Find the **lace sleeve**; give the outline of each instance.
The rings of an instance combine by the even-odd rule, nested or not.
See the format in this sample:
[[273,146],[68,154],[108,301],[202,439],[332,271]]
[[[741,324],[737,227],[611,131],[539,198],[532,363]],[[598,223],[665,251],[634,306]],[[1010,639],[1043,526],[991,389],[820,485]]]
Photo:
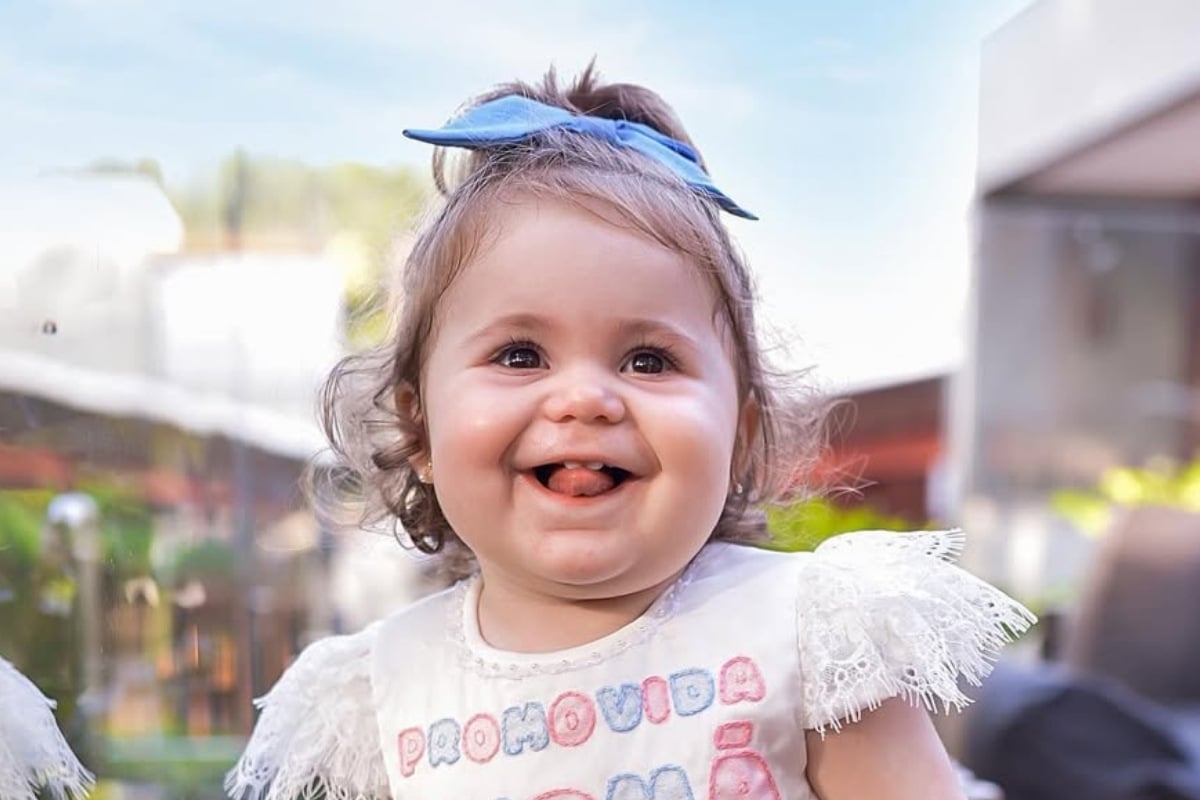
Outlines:
[[842,535],[827,541],[802,563],[798,593],[798,639],[803,686],[803,720],[805,727],[822,731],[859,719],[863,709],[873,709],[889,698],[899,696],[929,708],[960,709],[971,701],[959,688],[959,678],[975,686],[989,673],[1001,647],[1028,629],[1037,620],[1026,608],[997,589],[953,565],[964,543],[961,531],[901,533],[870,531]]
[[253,734],[240,759],[226,777],[225,788],[230,797],[239,800],[385,800],[390,796],[372,701],[370,666],[375,627],[354,635],[332,637],[315,642],[303,652],[267,695],[255,701],[261,712]]
[[46,789],[55,800],[84,798],[93,782],[92,776],[79,762],[60,733],[51,710],[55,703],[41,694],[35,685],[4,659],[0,657],[0,798],[7,800],[35,800],[40,790]]

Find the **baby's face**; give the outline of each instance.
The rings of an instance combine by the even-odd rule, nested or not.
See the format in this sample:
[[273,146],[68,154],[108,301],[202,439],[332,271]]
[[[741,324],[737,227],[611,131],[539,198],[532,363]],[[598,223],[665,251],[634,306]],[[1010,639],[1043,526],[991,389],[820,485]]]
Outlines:
[[510,208],[498,222],[497,235],[457,277],[438,306],[434,337],[424,365],[422,402],[439,503],[450,525],[478,557],[485,582],[504,581],[530,591],[580,599],[616,597],[650,589],[675,577],[707,540],[724,505],[740,418],[735,369],[716,321],[712,290],[683,256],[568,204],[527,201]]

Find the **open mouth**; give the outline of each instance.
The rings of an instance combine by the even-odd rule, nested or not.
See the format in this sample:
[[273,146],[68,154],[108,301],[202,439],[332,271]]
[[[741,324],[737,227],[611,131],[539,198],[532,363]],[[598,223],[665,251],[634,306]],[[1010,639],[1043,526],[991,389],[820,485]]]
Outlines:
[[632,476],[627,470],[598,462],[568,462],[545,464],[534,468],[533,473],[538,482],[544,487],[553,492],[574,497],[593,497],[614,490]]

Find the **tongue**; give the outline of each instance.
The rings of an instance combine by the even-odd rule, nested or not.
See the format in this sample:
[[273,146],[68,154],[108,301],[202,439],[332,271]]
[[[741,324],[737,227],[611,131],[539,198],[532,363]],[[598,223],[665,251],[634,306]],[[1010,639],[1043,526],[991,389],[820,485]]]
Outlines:
[[554,492],[572,496],[588,497],[598,495],[611,489],[616,484],[611,476],[604,472],[590,469],[586,467],[559,467],[551,474],[547,483],[549,488]]

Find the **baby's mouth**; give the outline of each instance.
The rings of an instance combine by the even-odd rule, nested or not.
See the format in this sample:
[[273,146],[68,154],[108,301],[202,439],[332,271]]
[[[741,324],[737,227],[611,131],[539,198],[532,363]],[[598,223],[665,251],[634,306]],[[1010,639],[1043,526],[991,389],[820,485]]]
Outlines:
[[533,473],[538,482],[551,491],[556,493],[574,497],[593,497],[615,489],[631,476],[627,470],[597,462],[584,463],[568,461],[542,465],[534,468]]

